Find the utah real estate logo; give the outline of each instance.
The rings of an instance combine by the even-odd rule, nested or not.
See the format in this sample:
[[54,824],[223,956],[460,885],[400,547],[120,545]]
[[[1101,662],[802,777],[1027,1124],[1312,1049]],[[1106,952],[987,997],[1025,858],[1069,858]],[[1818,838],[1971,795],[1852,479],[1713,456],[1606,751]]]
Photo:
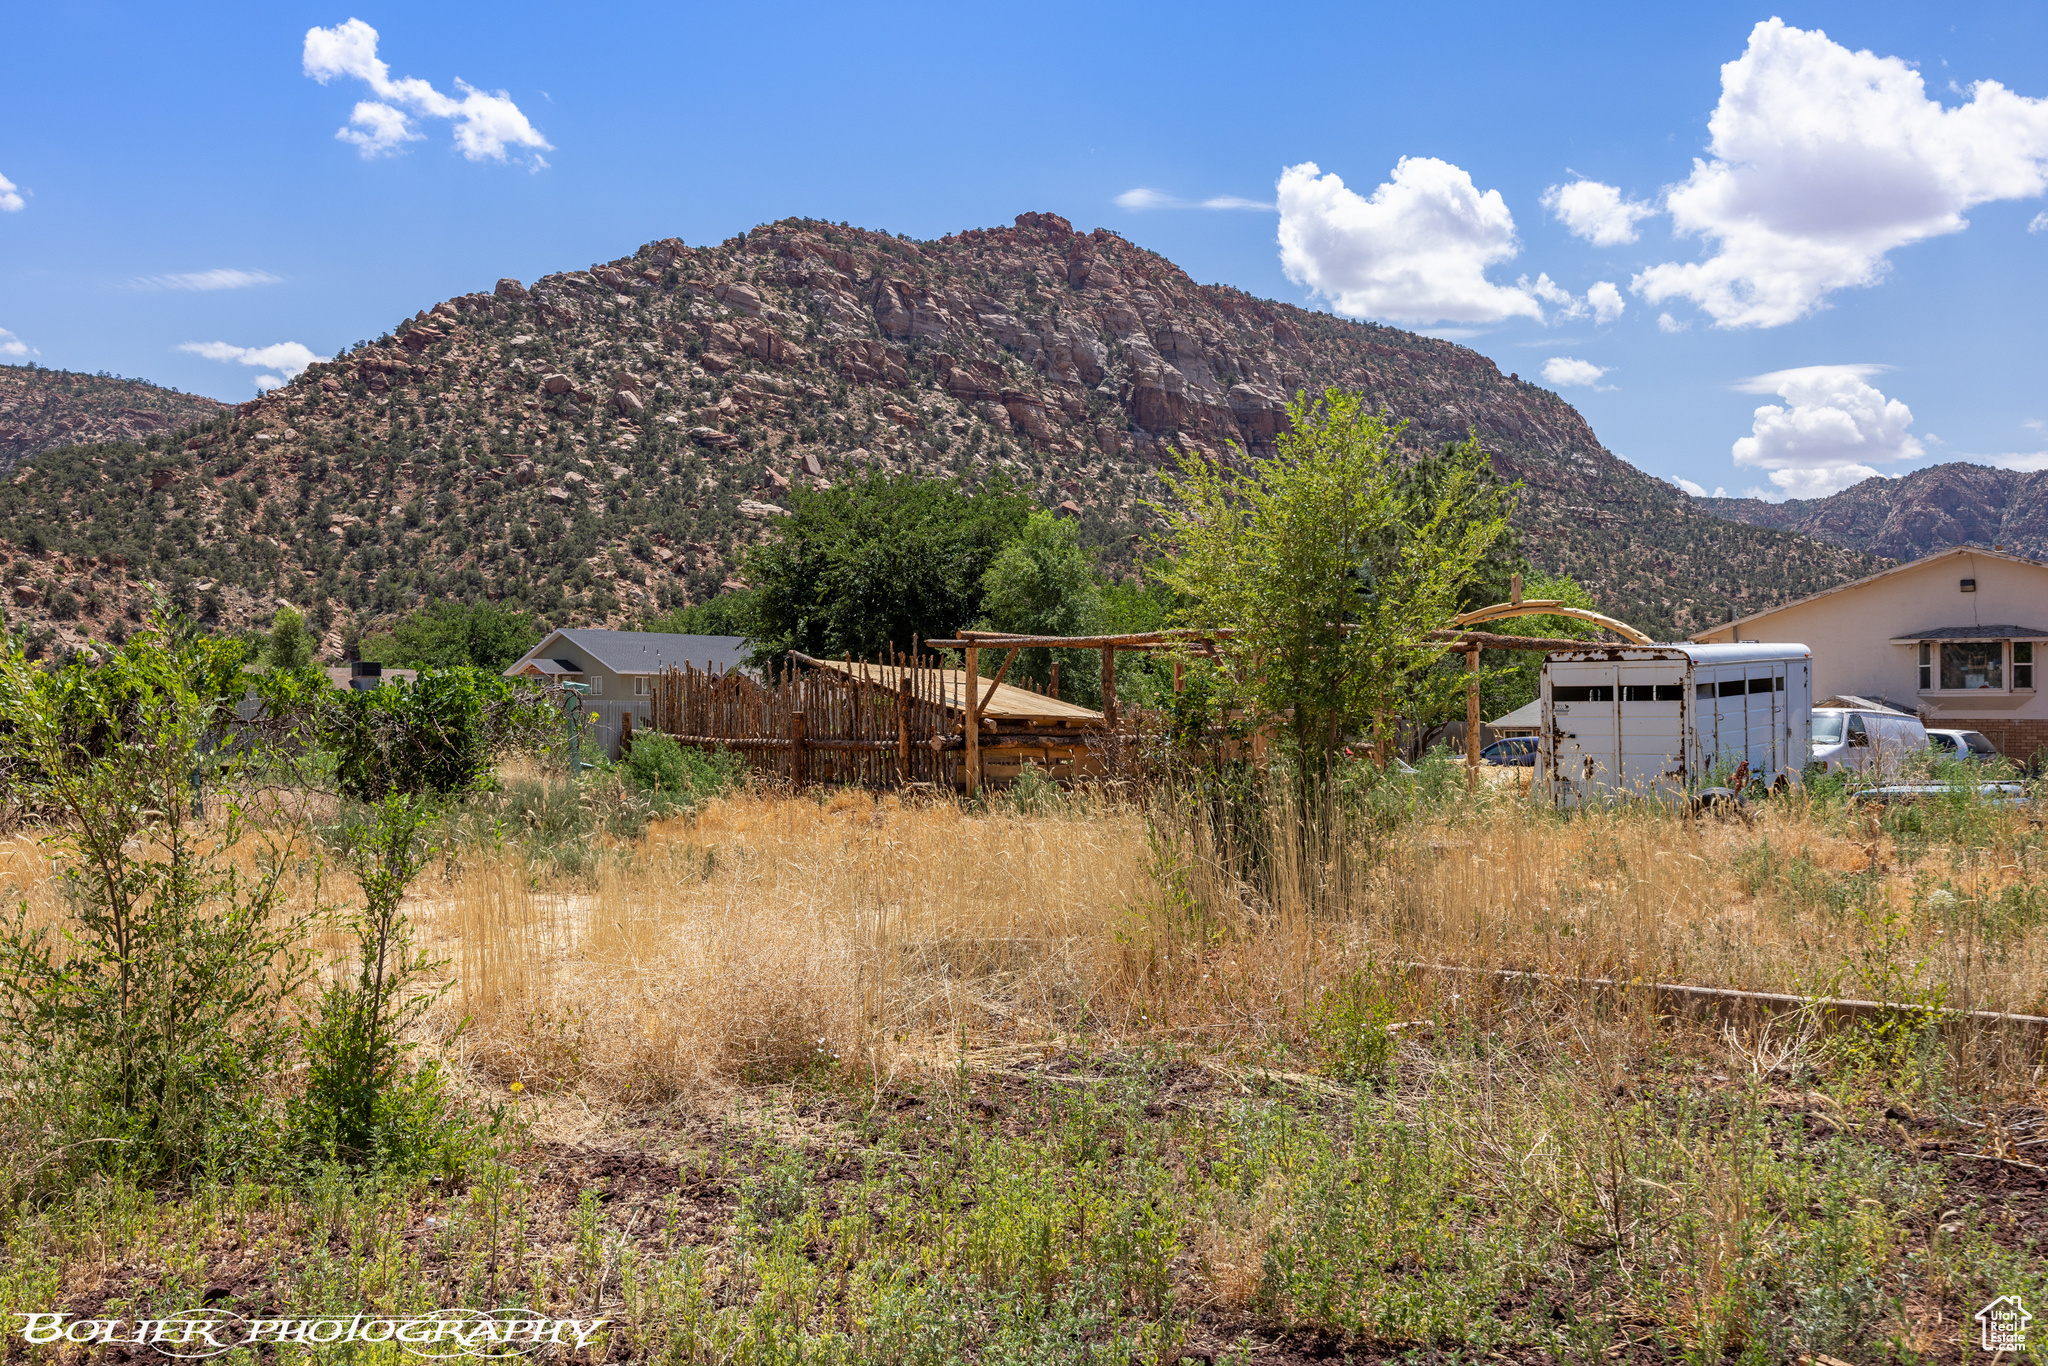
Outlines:
[[1989,1303],[1974,1316],[1981,1326],[1981,1346],[1985,1352],[2020,1352],[2026,1349],[2026,1327],[2033,1316],[2027,1311],[2018,1295],[2005,1295]]

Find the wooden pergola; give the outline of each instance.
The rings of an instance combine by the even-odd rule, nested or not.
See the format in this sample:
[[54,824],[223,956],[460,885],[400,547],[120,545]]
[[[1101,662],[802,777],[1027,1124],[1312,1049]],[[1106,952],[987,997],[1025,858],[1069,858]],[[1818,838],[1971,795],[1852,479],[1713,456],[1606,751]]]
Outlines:
[[[1095,650],[1101,653],[1102,714],[1109,730],[1116,728],[1115,656],[1118,651],[1178,651],[1214,655],[1216,644],[1236,634],[1230,629],[1187,628],[1130,634],[1068,637],[971,630],[960,631],[957,639],[926,641],[928,647],[963,650],[965,677],[978,678],[981,649],[1004,649],[1005,657],[986,689],[970,689],[966,701],[966,783],[970,792],[979,789],[980,772],[978,736],[982,708],[994,694],[1020,650],[1030,648]],[[1483,649],[1550,651],[1587,648],[1589,640],[1508,635],[1474,629],[1485,624],[1530,615],[1558,616],[1588,622],[1621,637],[1628,644],[1646,646],[1654,643],[1647,635],[1612,617],[1550,599],[1524,599],[1521,594],[1521,576],[1511,578],[1511,600],[1452,617],[1453,628],[1429,632],[1430,640],[1449,642],[1448,653],[1464,653],[1468,675],[1466,741],[1468,783],[1477,784],[1480,736],[1478,670]]]

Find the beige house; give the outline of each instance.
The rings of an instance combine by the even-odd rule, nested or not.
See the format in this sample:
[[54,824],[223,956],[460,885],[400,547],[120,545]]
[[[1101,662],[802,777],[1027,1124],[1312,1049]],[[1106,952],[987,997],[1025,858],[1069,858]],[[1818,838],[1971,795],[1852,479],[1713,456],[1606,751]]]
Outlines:
[[2048,697],[2037,689],[2036,658],[2048,644],[2048,564],[1998,550],[1964,547],[1944,551],[1829,591],[1698,633],[1695,642],[1769,641],[1803,643],[1813,652],[1813,697],[1859,696],[1917,713],[1927,726],[1981,731],[2007,756],[2024,761],[2048,748]]
[[607,757],[617,759],[628,713],[636,730],[648,729],[653,679],[665,670],[689,665],[699,670],[721,673],[744,666],[749,642],[743,637],[634,632],[592,628],[554,630],[504,672],[506,676],[582,684],[581,711],[591,719],[589,737]]

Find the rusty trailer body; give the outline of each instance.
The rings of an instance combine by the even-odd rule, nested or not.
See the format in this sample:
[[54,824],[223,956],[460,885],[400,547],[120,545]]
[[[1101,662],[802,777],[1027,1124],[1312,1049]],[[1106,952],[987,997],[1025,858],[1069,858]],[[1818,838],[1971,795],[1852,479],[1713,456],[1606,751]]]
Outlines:
[[1747,763],[1749,777],[1768,783],[1799,780],[1811,750],[1812,653],[1802,644],[1744,642],[1732,644],[1597,645],[1550,652],[1544,662],[1540,687],[1542,718],[1535,782],[1559,806],[1577,807],[1622,797],[1675,801],[1705,785],[1717,766]]

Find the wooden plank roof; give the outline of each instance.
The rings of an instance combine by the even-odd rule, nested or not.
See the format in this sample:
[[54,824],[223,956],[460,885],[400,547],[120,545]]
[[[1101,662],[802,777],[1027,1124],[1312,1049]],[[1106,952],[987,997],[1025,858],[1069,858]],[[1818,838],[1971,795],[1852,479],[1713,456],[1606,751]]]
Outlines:
[[[1084,728],[1105,725],[1103,713],[1004,683],[997,685],[981,714],[994,719]],[[929,691],[936,683],[941,703],[953,711],[965,711],[967,676],[964,670],[925,668],[914,670],[914,686]],[[889,691],[896,691],[905,669],[892,665],[818,659],[807,661],[812,665],[871,682]],[[984,678],[978,683],[983,692],[988,691],[990,679]]]

